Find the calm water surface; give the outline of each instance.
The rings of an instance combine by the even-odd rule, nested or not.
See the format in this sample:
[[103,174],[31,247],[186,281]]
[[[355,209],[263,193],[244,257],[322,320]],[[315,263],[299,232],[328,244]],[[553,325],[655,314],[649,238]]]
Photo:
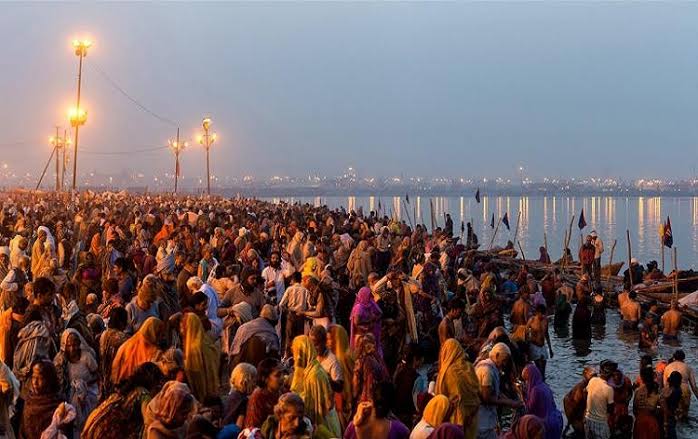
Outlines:
[[[482,244],[487,247],[493,234],[489,225],[493,212],[496,220],[508,212],[511,230],[501,226],[495,240],[495,245],[502,245],[514,237],[519,210],[521,214],[518,237],[527,257],[537,258],[538,250],[546,238],[551,256],[555,259],[560,256],[565,233],[574,214],[572,248],[575,255],[579,245],[578,217],[582,208],[588,225],[582,232],[588,233],[595,228],[606,244],[604,263],[608,262],[613,241],[617,240],[613,261],[627,260],[626,230],[630,231],[633,256],[644,263],[650,260],[661,261],[658,228],[667,216],[671,217],[674,241],[678,249],[679,268],[698,267],[698,198],[588,197],[483,197],[479,205],[470,194],[463,197],[432,197],[437,225],[444,225],[444,213],[450,213],[458,230],[461,221],[472,221]],[[560,410],[565,393],[581,379],[581,371],[585,365],[597,366],[603,359],[613,359],[633,381],[638,374],[639,358],[644,352],[638,349],[638,334],[619,331],[620,318],[616,310],[609,309],[607,313],[607,324],[594,327],[592,344],[580,345],[570,339],[570,331],[557,330],[551,334],[555,357],[548,363],[548,381],[554,392]],[[408,222],[407,211],[411,221],[431,225],[430,198],[410,197],[410,205],[399,197],[350,197],[273,198],[268,200],[307,203],[319,206],[325,204],[332,208],[363,209],[365,213],[377,209],[380,201],[383,214],[394,214]],[[678,346],[685,350],[689,364],[698,369],[698,337],[684,333],[678,343],[671,346],[662,343],[657,352],[649,352],[657,358],[668,358]],[[698,403],[694,398],[691,408],[689,422],[679,426],[679,438],[698,438]],[[666,252],[667,271],[670,264],[670,255]]]

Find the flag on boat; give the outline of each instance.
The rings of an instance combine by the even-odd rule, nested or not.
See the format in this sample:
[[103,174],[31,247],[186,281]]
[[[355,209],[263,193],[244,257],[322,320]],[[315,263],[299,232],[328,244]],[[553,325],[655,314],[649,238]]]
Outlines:
[[587,224],[585,220],[584,214],[584,210],[582,209],[579,219],[578,226],[580,230],[584,229],[585,228]]
[[494,228],[495,226],[494,213],[493,213],[491,218],[491,222],[490,224],[491,228]]
[[476,192],[475,197],[477,203],[480,203],[480,192],[479,187]]
[[672,248],[673,244],[673,236],[671,226],[670,219],[668,216],[666,222],[664,225],[662,229],[663,229],[662,238],[663,245],[669,248]]
[[502,220],[502,221],[507,228],[509,231],[510,229],[510,228],[508,216],[508,212],[505,212],[505,214]]

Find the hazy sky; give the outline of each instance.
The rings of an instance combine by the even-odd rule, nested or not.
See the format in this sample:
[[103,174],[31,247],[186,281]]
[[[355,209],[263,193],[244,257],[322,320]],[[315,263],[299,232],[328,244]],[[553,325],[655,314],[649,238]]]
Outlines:
[[[689,176],[698,162],[698,4],[680,3],[353,3],[288,3],[0,4],[0,37],[3,42],[0,76],[0,159],[19,169],[39,172],[50,151],[46,141],[75,99],[77,60],[69,44],[74,36],[89,35],[95,43],[85,62],[82,99],[90,117],[80,136],[83,148],[95,151],[136,150],[164,145],[175,129],[137,108],[97,73],[95,63],[132,96],[157,113],[179,123],[184,137],[193,138],[204,115],[211,115],[220,141],[212,152],[214,174],[301,175],[308,172],[335,174],[353,164],[362,174],[474,176],[513,175],[521,163],[531,176],[555,175],[652,176]],[[171,170],[172,156],[163,151],[122,156],[82,155],[79,164],[82,171]],[[191,146],[182,163],[187,177],[204,171],[204,153]]]

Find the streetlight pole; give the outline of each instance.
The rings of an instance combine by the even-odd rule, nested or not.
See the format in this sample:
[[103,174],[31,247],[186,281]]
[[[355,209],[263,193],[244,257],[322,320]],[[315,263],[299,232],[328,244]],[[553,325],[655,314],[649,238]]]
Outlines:
[[[56,176],[55,189],[58,193],[58,191],[62,190],[63,180],[61,176],[60,157],[60,153],[62,149],[65,161],[65,151],[70,143],[70,141],[67,136],[67,130],[64,130],[64,134],[62,138],[59,134],[59,128],[57,125],[56,130],[56,135],[49,138],[49,142],[54,148],[54,152],[56,156]],[[65,171],[65,162],[63,165],[63,175]]]
[[60,154],[60,150],[62,142],[59,136],[59,128],[60,127],[56,126],[56,130],[55,143],[54,147],[56,148],[56,187],[55,189],[57,193],[60,189],[59,184],[60,162],[59,160]]
[[79,58],[78,80],[77,91],[77,100],[75,110],[74,112],[76,117],[71,119],[71,123],[75,130],[74,152],[73,159],[73,167],[72,190],[76,191],[77,175],[77,157],[79,134],[79,126],[84,124],[86,120],[86,117],[81,120],[80,115],[81,111],[80,107],[81,87],[81,82],[83,58],[87,55],[87,49],[91,46],[91,42],[88,40],[73,40],[73,46],[75,49],[75,53]]
[[180,173],[180,167],[179,156],[181,151],[188,146],[186,142],[180,142],[179,135],[179,126],[177,130],[177,135],[175,140],[168,140],[169,147],[171,148],[174,153],[175,157],[175,177],[174,192],[176,195],[178,188],[178,177]]
[[198,139],[199,143],[205,148],[206,154],[207,187],[207,193],[210,197],[210,167],[209,154],[211,145],[215,142],[216,138],[216,133],[210,133],[210,127],[212,123],[211,119],[207,116],[202,123],[204,134],[199,136]]

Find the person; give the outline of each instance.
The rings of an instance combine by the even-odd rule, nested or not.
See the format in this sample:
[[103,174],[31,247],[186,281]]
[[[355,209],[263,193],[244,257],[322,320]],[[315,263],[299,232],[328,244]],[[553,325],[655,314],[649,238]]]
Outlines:
[[587,235],[584,244],[580,247],[579,252],[579,259],[581,263],[582,267],[582,272],[590,276],[592,275],[594,261],[595,259],[596,249],[593,243],[593,239],[591,235]]
[[456,330],[453,322],[461,319],[465,309],[465,305],[462,300],[455,298],[448,302],[448,313],[444,317],[438,327],[439,342],[442,344],[450,338],[456,338]]
[[380,233],[375,239],[375,247],[376,251],[375,260],[375,270],[381,277],[386,273],[391,260],[392,250],[392,238],[390,235],[389,227],[383,226]]
[[658,340],[658,330],[653,313],[648,312],[645,317],[642,323],[637,327],[640,331],[640,336],[638,342],[640,349],[656,349]]
[[528,288],[525,284],[520,289],[518,293],[519,297],[512,306],[510,319],[512,326],[513,324],[512,332],[516,332],[517,327],[526,325],[528,320],[532,313],[532,307],[530,303],[530,296]]
[[613,412],[614,396],[614,390],[607,382],[613,373],[617,368],[617,364],[609,360],[605,360],[601,363],[599,376],[591,378],[586,388],[587,398],[584,423],[586,437],[590,439],[610,439],[610,430],[608,422],[609,413]]
[[20,383],[6,364],[0,359],[0,434],[4,435],[5,439],[15,439],[15,432],[10,417],[14,415],[16,406],[20,393]]
[[408,439],[410,435],[410,430],[403,424],[399,421],[389,417],[394,401],[394,388],[390,382],[384,382],[374,388],[374,392],[372,396],[369,400],[360,402],[357,407],[357,410],[352,422],[344,433],[343,439]]
[[658,410],[660,397],[658,384],[655,380],[655,374],[653,368],[651,367],[643,367],[640,371],[641,384],[635,392],[633,403],[633,413],[635,417],[633,432],[633,439],[652,439],[661,437],[661,433]]
[[302,335],[295,338],[292,344],[292,348],[294,363],[294,371],[291,386],[291,391],[300,395],[304,402],[307,415],[315,426],[325,434],[338,436],[341,434],[339,420],[335,410],[329,378],[317,360],[317,355],[309,337]]
[[566,294],[559,290],[556,293],[555,305],[554,320],[554,324],[555,328],[568,327],[570,315],[572,314],[572,307]]
[[327,340],[327,331],[323,326],[315,325],[310,330],[309,337],[318,354],[317,359],[329,377],[331,387],[334,392],[341,392],[343,388],[343,383],[345,379],[349,379],[349,377],[344,377],[342,367],[333,353],[329,350]]
[[621,368],[616,368],[607,382],[613,389],[614,400],[613,409],[609,414],[608,421],[609,427],[613,436],[616,436],[632,429],[632,419],[629,413],[629,407],[633,393],[633,386],[631,381],[627,376],[623,374]]
[[170,381],[165,384],[160,392],[148,403],[146,416],[150,418],[145,430],[144,439],[184,439],[188,427],[187,420],[193,408],[196,401],[186,384],[175,381]]
[[403,357],[397,367],[392,379],[396,389],[396,402],[394,413],[405,425],[410,426],[414,424],[416,413],[417,415],[416,404],[417,395],[422,390],[423,384],[417,381],[425,381],[419,371],[424,361],[424,352],[418,343],[410,343],[405,349],[403,353]]
[[450,399],[457,400],[457,405],[450,418],[450,422],[462,426],[466,434],[466,438],[471,439],[475,438],[477,434],[480,403],[480,399],[478,395],[478,379],[472,365],[468,360],[464,350],[458,341],[454,339],[448,339],[441,347],[439,354],[439,366],[435,389],[435,393],[444,395]]
[[354,393],[354,399],[360,401],[369,400],[373,392],[373,388],[380,383],[385,381],[389,381],[389,375],[382,358],[377,350],[377,344],[375,339],[372,334],[366,333],[358,340],[355,352],[355,361],[353,373],[353,381],[352,386]]
[[278,358],[280,351],[280,342],[275,328],[278,318],[275,308],[268,304],[263,307],[259,317],[241,325],[238,329],[233,340],[232,345],[229,351],[230,359],[230,365],[234,365],[240,362],[246,362],[252,364],[257,364],[264,358],[271,357]]
[[284,357],[291,357],[291,342],[297,336],[303,334],[304,330],[305,320],[304,313],[307,309],[307,302],[308,292],[302,284],[302,276],[300,272],[296,271],[291,275],[291,285],[285,290],[284,294],[279,303],[282,317],[282,347]]
[[138,290],[137,294],[133,298],[125,307],[128,315],[128,326],[125,333],[132,335],[136,333],[148,318],[152,317],[160,319],[160,314],[157,301],[157,295],[154,289],[146,285],[142,284]]
[[147,362],[139,366],[131,377],[121,382],[116,391],[110,394],[89,416],[80,435],[81,439],[140,439],[143,435],[144,426],[143,413],[145,408],[159,389],[165,378],[160,369],[155,363]]
[[261,428],[265,420],[274,413],[274,407],[279,399],[280,393],[283,383],[283,367],[277,358],[266,358],[260,362],[257,368],[257,386],[252,393],[249,398],[244,419],[244,428],[248,429],[255,428]]
[[[261,436],[268,439],[297,438],[305,438],[313,436],[313,427],[310,422],[305,416],[305,404],[302,398],[296,393],[289,392],[280,396],[278,402],[273,408],[273,414],[266,419],[260,430]],[[253,436],[248,435],[244,438],[253,439]]]
[[501,436],[501,439],[542,439],[546,437],[545,423],[535,415],[528,414],[523,416],[515,421],[508,432]]
[[39,360],[32,363],[30,368],[31,372],[31,381],[22,412],[20,431],[19,436],[24,439],[41,439],[43,431],[47,429],[51,423],[54,412],[64,401],[60,392],[60,385],[56,369],[52,362],[45,360]]
[[623,318],[622,325],[622,329],[636,330],[641,319],[641,307],[637,300],[637,294],[634,290],[629,292],[628,297],[624,304],[621,308],[620,311]]
[[664,384],[665,388],[669,384],[668,379],[673,372],[677,372],[682,376],[681,389],[682,395],[677,415],[679,419],[685,419],[689,413],[691,398],[691,391],[698,398],[698,387],[696,381],[694,370],[685,361],[685,352],[680,349],[675,351],[672,357],[672,361],[668,364],[664,370]]
[[371,288],[363,287],[358,292],[355,303],[350,314],[350,347],[352,351],[356,349],[357,342],[360,337],[368,333],[372,334],[375,340],[381,340],[381,320],[382,312],[376,303],[371,292]]
[[[523,402],[510,399],[502,395],[500,391],[500,373],[511,359],[511,351],[507,345],[501,342],[494,345],[489,354],[489,358],[479,362],[476,367],[475,371],[479,385],[481,402],[477,416],[477,435],[478,439],[492,439],[496,438],[496,430],[498,422],[497,408],[502,407],[508,407],[514,409],[519,409],[525,407]],[[475,437],[469,436],[466,433],[466,437]]]
[[281,256],[279,251],[274,251],[270,254],[269,265],[262,270],[261,276],[264,281],[265,291],[266,296],[274,299],[274,303],[277,304],[281,301],[285,291],[285,279],[281,265]]
[[604,251],[604,246],[603,242],[594,229],[590,234],[595,251],[594,254],[594,260],[592,268],[594,279],[595,285],[600,285],[601,279],[601,258]]
[[681,328],[682,320],[682,314],[678,307],[678,303],[676,300],[672,300],[670,307],[661,317],[661,323],[664,340],[674,340],[678,339],[678,335]]
[[439,427],[443,423],[450,418],[450,415],[453,408],[450,399],[444,395],[435,395],[426,405],[422,418],[412,430],[410,435],[410,439],[425,439],[429,437],[435,429]]
[[586,387],[591,379],[595,376],[595,372],[593,368],[589,366],[585,366],[582,373],[582,378],[565,396],[563,400],[563,405],[566,417],[568,421],[568,427],[572,427],[573,431],[573,437],[578,438],[584,438],[585,434],[584,425],[584,421],[586,409],[587,395]]
[[185,313],[180,329],[184,356],[184,370],[193,395],[200,400],[212,395],[217,395],[220,383],[219,379],[220,349],[214,342],[209,335],[204,332],[200,319],[194,313]]
[[81,431],[85,421],[90,412],[97,406],[99,393],[98,378],[98,366],[94,351],[87,344],[79,332],[74,329],[68,328],[63,333],[61,337],[61,347],[54,360],[62,392],[67,398],[70,403],[76,410],[76,417],[74,421],[74,426],[77,431]]
[[230,390],[225,402],[221,421],[222,425],[228,425],[235,424],[238,428],[238,432],[244,427],[247,408],[248,399],[255,389],[257,378],[257,370],[253,365],[246,363],[239,363],[232,371],[230,375]]
[[591,340],[591,311],[588,306],[589,300],[585,295],[578,303],[573,314],[572,323],[572,336],[574,340]]
[[535,364],[529,364],[522,370],[522,377],[526,385],[527,390],[525,403],[527,414],[531,414],[536,416],[543,420],[545,425],[545,439],[558,439],[562,436],[563,420],[562,415],[556,406],[553,394],[550,388],[543,380],[542,374]]
[[349,338],[345,328],[339,325],[331,324],[327,334],[327,346],[329,351],[333,353],[339,364],[342,371],[343,378],[341,391],[335,392],[335,404],[340,420],[343,429],[345,429],[350,420],[353,396],[352,385],[353,378],[354,362],[351,351],[349,349]]
[[672,371],[667,377],[665,386],[660,397],[660,405],[662,409],[663,427],[662,431],[664,439],[677,439],[676,424],[681,415],[680,409],[682,397],[682,377],[679,371]]
[[[534,361],[542,376],[543,382],[545,379],[545,375],[548,353],[550,358],[554,358],[548,328],[548,321],[546,313],[546,305],[540,304],[535,307],[535,314],[528,321],[526,326],[527,338],[529,341],[529,356],[530,360]],[[546,351],[546,343],[548,348]]]
[[24,326],[18,333],[18,338],[13,358],[13,372],[20,382],[23,390],[23,395],[30,387],[29,382],[32,376],[32,364],[37,360],[41,359],[52,358],[57,352],[53,338],[49,330],[38,309],[28,309],[25,314]]
[[162,354],[159,343],[164,327],[164,323],[160,320],[154,317],[150,317],[143,324],[137,332],[129,339],[124,342],[117,350],[112,362],[111,371],[111,383],[116,386],[123,380],[130,377],[138,368],[141,364],[158,361]]
[[551,259],[546,248],[547,247],[541,246],[539,248],[539,253],[540,255],[538,261],[545,264],[549,264],[551,263]]

